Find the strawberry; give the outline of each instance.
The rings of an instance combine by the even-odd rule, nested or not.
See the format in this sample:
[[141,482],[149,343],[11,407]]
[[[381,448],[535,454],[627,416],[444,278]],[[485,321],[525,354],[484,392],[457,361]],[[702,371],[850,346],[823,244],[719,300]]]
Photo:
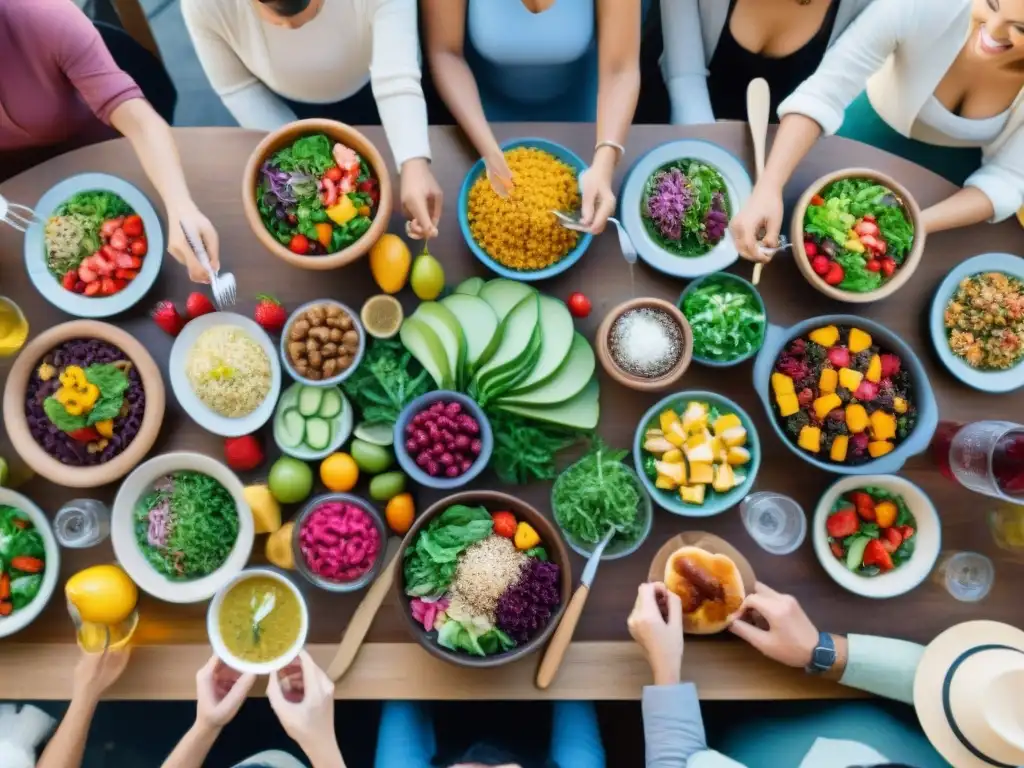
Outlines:
[[845,277],[845,273],[843,268],[838,262],[833,262],[830,266],[829,271],[824,275],[824,279],[827,284],[831,286],[837,286],[842,283]]
[[128,248],[128,240],[127,236],[122,229],[119,228],[112,233],[109,239],[109,245],[116,250],[123,251]]
[[78,275],[76,270],[69,270],[64,276],[62,280],[62,285],[65,290],[73,291],[76,283],[78,282]]
[[175,306],[170,300],[162,300],[155,306],[151,312],[151,316],[154,322],[165,332],[171,336],[177,336],[184,326],[185,322]]
[[257,296],[258,301],[254,311],[254,318],[257,324],[269,333],[279,333],[283,328],[287,319],[287,313],[281,304],[274,298],[268,295],[261,294]]
[[813,260],[820,253],[817,244],[812,240],[805,240],[804,245],[804,250],[808,259]]
[[904,542],[908,540],[914,536],[916,532],[914,528],[908,525],[904,525],[898,530]]
[[887,379],[899,374],[901,370],[901,359],[897,355],[885,353],[880,355],[881,369],[881,377]]
[[851,358],[849,350],[845,347],[841,346],[832,346],[827,351],[827,355],[828,359],[836,369],[846,368],[850,366],[851,362]]
[[862,562],[862,566],[866,567],[873,566],[877,566],[882,572],[891,571],[894,567],[890,553],[885,548],[880,540],[876,539],[872,539],[866,546]]
[[130,269],[120,269],[115,270],[114,276],[116,279],[128,281],[135,279],[138,275],[138,271]]
[[876,237],[880,234],[880,230],[874,220],[870,220],[865,217],[858,222],[854,227],[854,232],[861,237],[861,242],[864,242],[863,237],[866,236],[871,236]]
[[234,471],[247,471],[255,469],[264,462],[264,453],[258,440],[252,434],[236,438],[226,438],[224,442],[224,452],[226,464]]
[[845,552],[841,542],[837,541],[832,541],[829,545],[832,552],[835,557],[839,559],[843,559],[845,555]]
[[115,267],[122,269],[132,269],[133,257],[128,251],[118,251],[114,260]]
[[203,315],[215,312],[216,308],[207,296],[199,292],[192,292],[186,299],[185,309],[187,318],[191,320]]
[[67,433],[70,438],[78,442],[88,443],[100,440],[102,438],[94,427],[84,427]]
[[826,256],[818,254],[811,259],[811,267],[815,274],[823,277],[827,274],[831,267],[831,261]]
[[855,534],[858,532],[860,525],[856,512],[852,507],[845,507],[829,516],[826,522],[826,529],[829,536],[835,539],[842,539]]
[[103,277],[101,281],[100,293],[105,296],[110,296],[117,293],[117,288],[113,278],[107,277]]
[[144,231],[144,225],[141,217],[135,214],[133,214],[126,217],[123,222],[123,230],[126,235],[133,238],[141,236]]
[[890,527],[883,530],[881,534],[881,538],[882,544],[886,551],[893,554],[900,546],[903,540],[901,533],[894,528]]
[[110,219],[103,222],[100,228],[101,237],[105,239],[109,239],[117,229],[121,227],[125,219],[124,217],[117,217],[119,218]]
[[860,242],[873,254],[877,256],[882,256],[886,253],[887,247],[886,242],[881,238],[871,235],[862,235],[860,238]]
[[95,296],[99,294],[100,290],[100,282],[94,279],[92,282],[87,282],[83,291],[84,295],[89,296]]
[[869,402],[875,399],[879,393],[879,385],[864,378],[854,393],[854,397],[861,402]]
[[91,284],[98,280],[98,275],[95,271],[91,269],[83,262],[78,268],[78,276],[83,282]]
[[852,435],[849,444],[849,449],[854,456],[861,456],[868,451],[869,438],[867,432],[863,432]]

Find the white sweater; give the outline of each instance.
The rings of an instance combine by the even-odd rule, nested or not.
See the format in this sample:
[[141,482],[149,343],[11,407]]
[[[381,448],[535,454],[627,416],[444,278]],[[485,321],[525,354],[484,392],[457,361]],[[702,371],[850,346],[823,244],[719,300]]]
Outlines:
[[945,121],[945,128],[918,119],[964,44],[970,31],[972,0],[874,0],[826,55],[818,70],[779,106],[779,116],[795,112],[815,119],[826,133],[835,133],[842,124],[846,107],[865,89],[877,114],[902,135],[942,146],[972,146],[982,148],[982,166],[964,182],[987,195],[994,207],[993,222],[1004,221],[1024,205],[1024,88],[1015,100],[1004,127],[994,139],[985,142],[952,132],[966,120]]
[[183,15],[204,71],[223,102],[242,127],[260,130],[273,130],[297,118],[280,96],[300,102],[331,103],[350,97],[370,82],[385,132],[397,165],[411,158],[430,157],[426,109],[420,79],[416,0],[327,0],[315,18],[296,30],[263,23],[251,0],[182,0]]
[[[673,124],[692,124],[711,123],[715,121],[707,86],[708,68],[727,22],[730,0],[660,0],[664,51],[661,61],[662,72],[670,97]],[[872,0],[837,0],[839,6],[829,44],[833,45],[842,33]],[[747,84],[736,84],[740,88],[745,88]]]

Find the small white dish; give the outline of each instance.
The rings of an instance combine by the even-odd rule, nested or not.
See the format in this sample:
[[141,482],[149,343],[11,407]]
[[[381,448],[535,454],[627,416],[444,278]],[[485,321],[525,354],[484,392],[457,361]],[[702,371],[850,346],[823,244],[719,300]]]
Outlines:
[[[215,655],[226,665],[243,674],[268,675],[280,670],[296,658],[304,646],[308,635],[309,619],[308,607],[302,594],[292,580],[278,571],[268,568],[254,568],[242,571],[224,585],[216,594],[210,604],[207,613],[207,627],[209,639]],[[300,607],[301,623],[296,639],[286,652],[270,662],[256,663],[240,659],[227,649],[220,631],[219,622],[219,611],[225,596],[233,586],[245,580],[257,576],[267,577],[279,582],[294,593]]]
[[[262,427],[272,417],[281,389],[281,367],[277,352],[277,346],[260,326],[253,320],[238,314],[225,312],[214,312],[199,317],[187,323],[174,342],[169,359],[169,374],[172,391],[183,410],[199,425],[211,433],[225,437],[237,437],[253,433]],[[194,391],[187,377],[186,366],[189,353],[198,338],[205,331],[216,326],[230,326],[239,328],[260,345],[268,359],[271,375],[271,387],[263,401],[254,411],[244,417],[230,418],[218,414],[201,401]]]
[[352,433],[354,422],[354,410],[346,396],[338,389],[342,399],[342,410],[331,422],[334,433],[333,438],[326,448],[320,451],[315,451],[304,444],[293,447],[288,445],[282,434],[280,416],[287,410],[297,406],[299,393],[304,386],[312,386],[297,381],[286,389],[281,395],[274,413],[273,422],[273,434],[276,445],[283,454],[305,461],[319,461],[338,451]]
[[[907,593],[923,583],[935,567],[941,548],[941,522],[934,506],[928,496],[914,483],[896,475],[861,475],[841,478],[825,491],[816,508],[812,524],[812,540],[815,553],[826,573],[843,588],[860,596],[875,599],[887,599]],[[836,499],[842,494],[866,487],[877,487],[901,495],[916,519],[915,546],[913,554],[905,564],[889,572],[870,577],[859,575],[851,571],[832,554],[827,541],[826,521]]]
[[57,584],[60,573],[60,550],[46,514],[33,502],[23,495],[5,487],[0,487],[0,504],[12,507],[18,510],[30,519],[42,538],[45,550],[46,559],[41,586],[36,596],[26,607],[16,611],[7,617],[0,617],[0,638],[7,637],[25,628],[35,620],[48,604]]
[[[245,500],[241,481],[228,467],[213,458],[199,453],[182,451],[159,455],[141,464],[121,484],[114,501],[111,520],[111,540],[116,559],[132,580],[145,592],[165,602],[184,604],[206,601],[242,571],[249,559],[254,541],[254,523],[250,507]],[[234,546],[222,566],[208,576],[190,581],[173,581],[156,571],[147,560],[136,540],[134,512],[139,499],[150,491],[159,478],[185,469],[207,475],[216,480],[228,490],[234,500],[239,520],[238,535]]]
[[643,221],[641,207],[645,186],[650,176],[667,163],[689,158],[704,162],[719,171],[725,181],[729,199],[730,218],[740,211],[752,193],[752,181],[746,168],[732,153],[711,142],[693,139],[683,139],[662,144],[641,157],[627,173],[620,195],[620,219],[636,248],[639,258],[658,271],[680,278],[694,278],[726,269],[738,259],[738,252],[729,230],[714,248],[702,256],[692,257],[678,256],[664,249],[651,238]]

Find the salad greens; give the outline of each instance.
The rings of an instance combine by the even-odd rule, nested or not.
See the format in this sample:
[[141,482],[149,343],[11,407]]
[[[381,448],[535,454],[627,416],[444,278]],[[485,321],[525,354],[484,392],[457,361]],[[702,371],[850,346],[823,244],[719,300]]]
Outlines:
[[322,134],[316,134],[299,138],[292,144],[277,152],[273,157],[273,161],[281,170],[291,172],[313,176],[319,176],[335,165],[331,143],[327,136]]
[[830,202],[836,201],[847,214],[853,217],[846,229],[842,231],[840,238],[832,237],[840,243],[845,242],[847,231],[852,227],[855,220],[867,216],[874,217],[888,246],[887,253],[900,265],[912,248],[914,235],[913,227],[900,201],[890,189],[873,181],[859,178],[844,178],[831,183],[821,193],[827,208]]
[[360,364],[349,378],[342,383],[343,390],[361,413],[363,420],[373,423],[395,424],[403,408],[411,401],[433,389],[433,382],[427,373],[398,340],[376,339],[369,344]]
[[455,619],[449,616],[438,630],[438,645],[453,651],[463,651],[476,656],[485,656],[499,654],[514,648],[516,643],[510,636],[490,623],[486,618],[480,617],[465,620]]
[[698,160],[686,158],[667,163],[654,172],[646,181],[641,199],[641,217],[650,236],[659,246],[676,255],[687,257],[701,256],[713,249],[725,235],[731,208],[725,180],[716,169]]
[[9,505],[0,505],[0,622],[2,617],[24,608],[35,599],[41,588],[46,559],[45,541],[30,519],[19,510]]
[[84,260],[96,254],[106,243],[101,234],[105,222],[125,217],[133,213],[127,202],[118,195],[108,191],[92,190],[76,193],[56,208],[53,215],[46,221],[44,239],[44,255],[48,270],[56,279],[61,280],[70,272],[77,270]]
[[866,263],[862,256],[856,253],[840,252],[835,257],[835,261],[843,267],[844,273],[844,278],[840,285],[842,289],[860,293],[873,291],[880,287],[884,281],[881,273],[869,271],[866,267]]
[[94,223],[97,230],[104,221],[131,214],[133,211],[126,201],[118,195],[109,191],[95,190],[76,193],[55,210],[55,215],[61,216],[71,214],[76,214],[84,216]]
[[585,434],[528,419],[497,409],[487,411],[494,438],[494,446],[491,465],[501,480],[508,483],[525,484],[535,480],[553,480],[557,473],[555,458],[558,453],[576,443]]
[[597,545],[611,526],[617,531],[612,540],[633,543],[642,532],[643,522],[640,518],[642,492],[633,474],[623,463],[629,451],[624,450],[614,451],[596,439],[591,449],[582,459],[565,470],[555,483],[552,494],[553,512],[556,520],[567,535],[583,542]]
[[[896,505],[898,512],[893,528],[908,526],[916,530],[918,522],[901,495],[880,487],[867,486],[859,490],[870,495],[876,504],[883,501],[890,501]],[[849,536],[842,540],[843,547],[848,550],[858,538],[879,539],[882,535],[882,529],[875,523],[861,521],[856,534]],[[903,539],[900,545],[891,555],[893,566],[898,567],[909,561],[914,553],[917,537]],[[850,506],[848,494],[840,494],[833,504],[830,515]],[[860,571],[865,575],[876,575],[880,570],[874,566],[861,566]]]
[[43,409],[48,418],[57,429],[68,433],[94,425],[100,422],[114,419],[119,416],[124,402],[124,396],[130,385],[130,381],[122,368],[112,364],[93,364],[84,369],[85,378],[88,383],[96,386],[100,393],[91,409],[87,413],[75,414],[70,413],[54,394],[44,400]]
[[760,348],[764,339],[766,320],[765,314],[758,299],[743,283],[725,276],[707,278],[700,286],[688,294],[680,307],[690,324],[693,338],[693,352],[696,356],[717,362],[728,362],[751,354]]
[[462,505],[453,505],[429,523],[416,537],[414,545],[406,548],[404,568],[406,594],[416,597],[441,596],[451,583],[455,575],[459,555],[468,547],[492,534],[493,528],[492,516],[482,507],[469,507]]

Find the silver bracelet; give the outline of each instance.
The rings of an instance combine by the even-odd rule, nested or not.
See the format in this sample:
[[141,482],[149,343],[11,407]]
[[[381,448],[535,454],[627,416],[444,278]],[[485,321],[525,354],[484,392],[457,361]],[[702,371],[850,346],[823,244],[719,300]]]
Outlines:
[[600,149],[604,147],[610,147],[616,151],[620,160],[625,155],[625,147],[617,142],[610,140],[601,140],[595,146],[595,153]]

